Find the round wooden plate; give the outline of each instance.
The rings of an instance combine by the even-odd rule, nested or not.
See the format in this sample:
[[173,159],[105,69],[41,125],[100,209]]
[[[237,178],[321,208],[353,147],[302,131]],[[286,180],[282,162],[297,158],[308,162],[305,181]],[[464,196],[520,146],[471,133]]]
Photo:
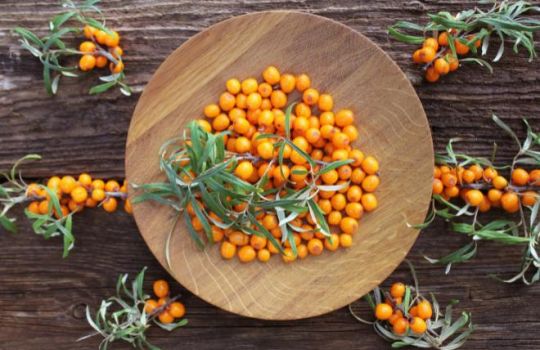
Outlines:
[[158,69],[144,91],[136,107],[128,135],[126,155],[127,178],[131,185],[165,180],[158,167],[158,151],[163,142],[178,135],[190,120],[201,117],[204,105],[217,101],[227,79],[233,77],[241,79],[257,75],[268,65],[275,65],[283,72],[306,73],[311,76],[313,86],[334,96],[335,108],[352,108],[360,134],[359,146],[367,154],[374,155],[381,163],[381,184],[377,192],[379,208],[362,219],[352,247],[287,264],[277,257],[265,264],[257,262],[246,264],[221,259],[218,247],[208,247],[204,252],[195,247],[182,221],[177,225],[170,243],[171,267],[167,266],[165,259],[166,238],[174,222],[174,211],[151,201],[134,205],[134,216],[143,237],[153,253],[174,278],[197,296],[225,310],[250,317],[275,320],[298,319],[320,315],[344,306],[370,291],[387,277],[405,257],[419,233],[406,223],[420,223],[424,219],[431,195],[433,160],[433,149],[429,126],[422,105],[409,82],[397,65],[379,48],[364,36],[341,24],[321,17],[297,12],[273,11],[244,15],[221,22],[194,36],[171,54]]

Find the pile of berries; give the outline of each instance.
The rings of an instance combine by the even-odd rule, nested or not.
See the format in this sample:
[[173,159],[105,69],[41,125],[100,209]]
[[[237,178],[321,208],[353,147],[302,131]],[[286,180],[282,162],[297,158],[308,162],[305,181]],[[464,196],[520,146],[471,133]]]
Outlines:
[[[438,38],[429,37],[424,40],[422,47],[414,52],[412,57],[414,62],[418,64],[425,64],[425,79],[430,82],[435,82],[439,80],[440,76],[445,75],[458,69],[459,67],[459,60],[452,52],[449,46],[449,39],[448,32],[445,31],[439,34]],[[467,55],[470,51],[470,47],[459,40],[455,37],[454,43],[456,54],[462,56]],[[481,42],[473,33],[462,38],[472,45],[476,48],[480,47]]]
[[475,164],[467,168],[463,167],[453,168],[446,165],[434,166],[433,194],[438,194],[448,200],[456,197],[460,197],[471,206],[476,207],[482,212],[487,212],[493,207],[502,207],[506,212],[514,213],[520,209],[520,203],[525,206],[533,206],[540,195],[540,168],[529,171],[521,168],[516,168],[512,171],[510,181],[499,174],[497,170],[491,167],[483,169],[480,165]]
[[113,31],[109,34],[106,32],[90,26],[86,25],[83,30],[85,37],[90,40],[82,42],[79,46],[79,50],[82,55],[79,61],[79,68],[83,71],[90,71],[97,67],[98,68],[106,67],[109,62],[109,70],[114,74],[121,73],[124,69],[124,65],[122,60],[123,50],[119,45],[120,43],[120,35],[115,31]]
[[416,335],[421,335],[425,333],[428,328],[428,324],[433,314],[433,310],[430,302],[426,299],[421,298],[406,311],[402,304],[402,300],[405,293],[406,287],[403,283],[399,282],[392,284],[389,295],[384,303],[376,304],[374,314],[377,320],[388,322],[395,334],[401,336],[406,334],[409,330]]
[[57,213],[52,204],[50,195],[42,186],[35,183],[29,184],[26,189],[26,195],[30,203],[27,208],[31,213],[44,215],[53,213],[57,219],[65,216],[72,212],[78,212],[84,209],[85,207],[90,208],[101,206],[106,212],[113,212],[117,210],[119,200],[124,200],[124,208],[127,213],[132,213],[132,206],[130,201],[127,197],[127,183],[125,180],[121,186],[116,180],[110,180],[106,181],[99,179],[93,179],[89,174],[83,173],[76,179],[72,176],[64,176],[61,178],[55,175],[49,179],[46,185],[57,197],[60,203],[62,213]]
[[150,315],[158,314],[158,318],[161,323],[166,324],[172,323],[177,319],[181,318],[186,314],[185,306],[180,302],[170,298],[170,290],[168,282],[164,280],[156,280],[153,284],[153,291],[157,299],[159,300],[151,299],[146,300],[144,311]]
[[[333,232],[330,239],[321,233],[308,212],[303,213],[290,223],[300,229],[293,233],[298,253],[295,255],[288,240],[283,245],[284,250],[283,259],[287,262],[305,258],[308,254],[319,255],[325,250],[334,251],[340,247],[350,247],[360,220],[365,212],[371,212],[377,208],[378,202],[374,192],[380,184],[378,161],[372,156],[365,156],[363,152],[351,144],[359,139],[359,132],[354,124],[354,112],[348,108],[334,112],[334,100],[330,94],[320,92],[311,86],[311,78],[305,74],[296,75],[280,72],[275,66],[269,66],[262,73],[262,82],[252,77],[240,81],[234,77],[226,82],[226,91],[221,94],[218,103],[204,106],[205,118],[198,121],[205,131],[217,133],[228,130],[230,134],[225,136],[226,150],[248,160],[240,160],[233,173],[239,178],[253,184],[266,174],[269,178],[263,190],[278,189],[281,199],[286,198],[287,194],[303,188],[314,182],[309,172],[317,173],[321,166],[334,161],[351,159],[352,163],[338,167],[321,175],[317,180],[318,185],[341,185],[338,190],[319,191],[314,199],[324,214]],[[212,229],[214,241],[221,242],[221,256],[228,260],[236,256],[244,263],[257,259],[262,262],[268,261],[272,255],[279,253],[279,249],[264,237],[246,234],[240,231],[220,228],[214,225]],[[278,149],[273,138],[258,138],[262,134],[275,134],[286,138],[286,127],[290,130],[292,143],[310,156],[317,165],[313,169],[304,156],[285,143],[283,151],[283,163],[278,163]],[[275,212],[260,210],[256,218],[279,241],[282,235]],[[189,205],[186,209],[193,218],[192,225],[197,230],[202,232],[203,226]],[[286,125],[286,107],[292,103],[291,99],[299,100],[290,116],[290,125]],[[240,213],[247,207],[248,203],[235,203],[234,210]],[[215,213],[210,213],[214,218],[219,219]],[[275,194],[266,198],[273,199]]]

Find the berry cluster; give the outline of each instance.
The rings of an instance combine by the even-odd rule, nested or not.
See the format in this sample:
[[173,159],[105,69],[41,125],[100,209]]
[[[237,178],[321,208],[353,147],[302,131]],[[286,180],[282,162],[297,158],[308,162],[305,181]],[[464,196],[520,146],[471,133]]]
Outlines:
[[435,82],[439,80],[440,76],[445,75],[458,69],[459,67],[459,60],[456,55],[465,56],[471,51],[471,45],[477,48],[481,46],[481,40],[477,39],[474,34],[455,38],[453,44],[455,51],[455,55],[449,45],[449,35],[446,31],[439,34],[438,38],[429,37],[424,40],[422,47],[414,52],[412,57],[414,62],[418,64],[425,64],[426,70],[425,75],[426,80],[430,82]]
[[401,282],[397,282],[392,285],[387,299],[384,303],[380,303],[375,306],[374,314],[377,320],[383,321],[387,321],[396,335],[405,335],[409,330],[416,335],[420,335],[426,332],[428,326],[427,322],[431,319],[433,312],[431,304],[427,299],[419,299],[413,307],[413,305],[407,310],[402,310],[402,301],[407,287]]
[[128,213],[132,212],[131,202],[127,197],[127,184],[126,180],[121,186],[116,180],[110,180],[106,181],[99,179],[93,179],[89,174],[83,173],[76,179],[72,176],[64,176],[61,178],[57,176],[51,177],[45,186],[56,196],[60,203],[61,213],[56,212],[53,205],[53,200],[49,192],[40,185],[36,183],[29,184],[26,189],[26,195],[30,203],[27,208],[30,213],[43,215],[52,214],[57,218],[65,217],[71,212],[78,212],[82,210],[86,207],[91,208],[101,205],[106,212],[113,212],[117,210],[119,200],[124,200],[124,210]]
[[158,318],[161,323],[166,324],[172,323],[177,319],[181,318],[186,314],[185,306],[180,302],[175,300],[175,298],[170,298],[170,290],[168,282],[164,280],[156,280],[153,284],[153,291],[158,300],[152,299],[146,299],[144,310],[147,314],[152,314],[158,311]]
[[[364,213],[374,211],[379,206],[374,192],[380,184],[378,161],[372,156],[365,156],[363,152],[351,144],[359,139],[359,132],[354,123],[354,112],[348,108],[334,112],[334,100],[330,94],[320,92],[311,86],[311,78],[305,74],[295,75],[287,73],[282,74],[275,66],[269,66],[262,73],[263,82],[251,77],[241,81],[234,78],[226,82],[226,91],[221,94],[218,103],[204,106],[205,118],[198,121],[200,126],[208,133],[229,132],[223,136],[227,151],[237,156],[239,161],[233,172],[237,177],[251,184],[257,184],[265,176],[268,180],[262,186],[267,198],[287,200],[288,196],[309,186],[314,188],[313,197],[328,223],[334,227],[332,236],[324,235],[307,210],[286,224],[293,231],[294,243],[286,239],[279,248],[265,237],[247,234],[238,230],[224,229],[212,224],[213,241],[221,242],[221,254],[224,259],[231,259],[237,255],[241,262],[259,261],[266,262],[283,247],[283,260],[288,262],[311,255],[320,255],[324,249],[333,251],[340,247],[350,247],[360,219]],[[257,210],[256,219],[277,239],[282,238],[283,229],[274,210]],[[192,223],[195,230],[202,231],[203,226],[191,204],[186,208],[193,218]],[[335,161],[344,161],[343,165],[318,174],[323,167]],[[243,213],[249,205],[245,202],[232,203],[236,213]],[[289,100],[297,96],[302,100],[293,106]],[[291,140],[281,147],[276,138]],[[220,220],[215,213],[210,212],[210,218]],[[199,200],[199,206],[207,211],[205,204]],[[296,247],[297,255],[292,248],[292,243]]]
[[121,73],[124,69],[124,64],[122,59],[123,49],[119,46],[120,40],[120,36],[115,30],[109,33],[87,25],[83,28],[84,36],[90,41],[83,41],[79,46],[79,50],[82,55],[79,61],[79,68],[83,71],[90,71],[96,68],[104,68],[110,62],[109,66],[110,72],[116,74]]
[[516,168],[512,171],[510,180],[500,175],[496,169],[489,167],[484,169],[479,165],[475,164],[468,167],[450,167],[446,165],[434,166],[433,193],[440,195],[447,200],[460,196],[466,203],[473,207],[478,207],[479,212],[487,212],[493,207],[502,207],[506,212],[514,213],[520,209],[520,203],[525,206],[533,206],[540,195],[540,169],[534,169],[529,172],[521,168]]

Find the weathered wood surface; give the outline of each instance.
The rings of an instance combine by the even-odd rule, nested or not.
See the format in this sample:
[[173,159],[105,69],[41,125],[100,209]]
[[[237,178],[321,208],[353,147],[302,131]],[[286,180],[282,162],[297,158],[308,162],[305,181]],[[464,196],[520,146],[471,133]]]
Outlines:
[[[494,76],[475,66],[467,66],[435,86],[422,83],[416,68],[410,64],[411,46],[399,44],[385,36],[386,27],[398,19],[418,20],[426,11],[449,10],[453,12],[474,5],[474,1],[284,1],[129,1],[111,0],[103,4],[110,22],[124,37],[129,80],[139,92],[163,59],[189,37],[212,24],[235,15],[267,9],[297,9],[335,19],[363,33],[386,50],[414,82],[429,119],[437,149],[441,149],[450,137],[464,136],[463,148],[475,154],[490,154],[493,141],[498,143],[500,160],[508,160],[515,150],[507,137],[488,120],[493,112],[509,121],[512,127],[523,131],[519,118],[526,115],[537,128],[540,124],[540,92],[538,63],[528,63],[525,55],[508,55],[496,64]],[[166,276],[144,244],[131,217],[120,213],[112,215],[90,210],[75,218],[77,247],[68,259],[61,260],[61,244],[58,240],[44,241],[23,224],[19,235],[0,233],[0,349],[95,349],[98,339],[75,343],[75,339],[90,331],[82,316],[84,302],[95,307],[100,299],[113,293],[116,275],[125,272],[135,273],[143,266],[148,266],[150,279]],[[92,81],[63,84],[59,97],[49,98],[42,88],[40,64],[18,47],[8,30],[17,24],[39,30],[57,9],[56,2],[3,0],[0,4],[0,153],[0,169],[4,170],[16,159],[29,152],[39,152],[45,160],[25,168],[26,175],[35,178],[85,171],[102,176],[122,177],[124,148],[128,124],[138,96],[126,98],[115,93],[94,97],[85,94]],[[465,238],[447,234],[441,222],[422,233],[409,257],[416,265],[425,290],[434,290],[443,302],[456,298],[462,301],[461,306],[473,312],[473,318],[478,327],[465,349],[540,349],[539,325],[540,288],[501,284],[488,277],[488,273],[507,275],[514,272],[520,256],[519,250],[488,244],[482,244],[478,257],[471,263],[454,267],[450,276],[443,275],[441,268],[428,265],[422,258],[423,254],[438,256],[465,243]],[[155,329],[149,334],[163,349],[214,349],[231,348],[254,349],[309,348],[382,349],[388,348],[368,327],[353,320],[345,308],[314,319],[286,322],[263,322],[228,314],[204,303],[178,286],[173,291],[183,292],[190,322],[189,326],[169,334]],[[389,280],[407,278],[406,270],[402,267]]]

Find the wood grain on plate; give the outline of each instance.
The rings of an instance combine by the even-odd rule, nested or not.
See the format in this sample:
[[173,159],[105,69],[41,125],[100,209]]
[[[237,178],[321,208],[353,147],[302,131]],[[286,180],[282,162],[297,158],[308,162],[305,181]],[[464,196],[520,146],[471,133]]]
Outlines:
[[424,218],[431,193],[433,150],[429,127],[421,104],[408,80],[398,67],[385,53],[369,40],[346,26],[321,17],[295,12],[277,11],[251,14],[233,18],[213,26],[192,38],[171,54],[159,68],[145,89],[136,107],[128,135],[126,155],[126,170],[128,182],[137,184],[163,180],[158,167],[158,150],[163,142],[179,134],[189,121],[200,116],[204,105],[216,101],[228,78],[256,76],[268,65],[273,64],[284,72],[309,73],[314,86],[333,95],[336,102],[335,108],[353,108],[360,131],[360,147],[368,155],[373,155],[380,160],[382,185],[378,191],[379,208],[362,219],[352,248],[288,264],[274,257],[268,264],[255,263],[244,265],[237,261],[222,261],[218,249],[197,250],[183,224],[178,225],[171,241],[171,267],[167,266],[164,255],[166,238],[173,224],[173,211],[154,203],[144,203],[135,206],[134,215],[142,235],[156,257],[182,285],[203,299],[228,311],[251,317],[266,319],[294,319],[314,316],[329,312],[346,305],[372,289],[388,276],[407,254],[417,235],[417,231],[407,227],[407,223],[421,222]]

